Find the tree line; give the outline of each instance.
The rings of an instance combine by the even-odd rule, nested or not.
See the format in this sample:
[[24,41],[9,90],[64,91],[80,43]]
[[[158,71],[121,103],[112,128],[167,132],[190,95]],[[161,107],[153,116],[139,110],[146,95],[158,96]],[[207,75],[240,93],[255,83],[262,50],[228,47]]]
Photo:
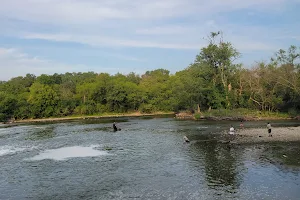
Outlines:
[[236,63],[241,54],[230,42],[224,41],[221,32],[213,33],[207,38],[208,45],[202,48],[192,63],[183,70],[171,75],[167,69],[158,69],[139,75],[132,72],[127,75],[89,72],[83,73],[71,73],[47,75],[43,74],[38,77],[32,74],[16,77],[9,80],[0,82],[0,120],[4,121],[11,118],[20,119],[70,116],[71,115],[91,115],[111,112],[120,113],[138,111],[145,113],[160,111],[200,110],[217,109],[232,109],[241,108],[264,111],[274,111],[287,112],[295,116],[300,110],[300,65],[299,61],[300,55],[299,48],[292,46],[286,50],[281,49],[267,62],[260,62],[251,68],[244,68],[242,64]]

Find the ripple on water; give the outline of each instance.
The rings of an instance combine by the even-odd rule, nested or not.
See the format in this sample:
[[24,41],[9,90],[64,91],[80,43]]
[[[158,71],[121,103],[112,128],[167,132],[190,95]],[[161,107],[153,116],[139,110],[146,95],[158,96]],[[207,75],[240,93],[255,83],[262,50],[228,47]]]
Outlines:
[[201,126],[197,127],[197,129],[208,129],[210,127],[206,126]]
[[22,148],[11,146],[10,146],[4,145],[6,146],[1,146],[0,149],[0,156],[2,156],[10,154],[14,154],[14,153],[22,151],[26,149],[27,148]]
[[99,156],[108,155],[109,154],[105,151],[101,151],[94,149],[99,146],[95,146],[83,147],[81,146],[74,146],[70,147],[65,147],[56,149],[52,149],[46,150],[40,153],[40,154],[28,159],[26,159],[24,160],[35,161],[49,159],[61,161],[61,160],[65,160],[70,158],[89,157],[95,157]]

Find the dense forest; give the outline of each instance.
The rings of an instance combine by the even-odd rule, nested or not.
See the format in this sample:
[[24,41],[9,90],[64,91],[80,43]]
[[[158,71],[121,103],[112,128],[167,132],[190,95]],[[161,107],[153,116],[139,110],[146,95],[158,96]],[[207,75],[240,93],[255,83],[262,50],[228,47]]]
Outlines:
[[84,73],[71,73],[47,75],[43,74],[37,77],[32,74],[28,74],[24,77],[16,77],[9,80],[0,82],[0,120],[4,121],[12,118],[16,119],[58,117],[74,115],[89,115],[107,113],[121,113],[138,111],[142,113],[148,113],[160,111],[172,111],[191,110],[232,109],[243,108],[247,109],[272,112],[276,111],[288,113],[295,116],[300,110],[300,66],[299,62],[300,56],[299,48],[292,46],[286,50],[280,50],[267,62],[258,62],[253,68],[245,68],[242,64],[238,64],[239,52],[231,43],[223,40],[222,33],[212,33],[207,39],[208,45],[200,50],[194,61],[182,71],[172,74],[168,70],[160,69],[145,72],[142,76],[132,73],[126,75],[88,72]]

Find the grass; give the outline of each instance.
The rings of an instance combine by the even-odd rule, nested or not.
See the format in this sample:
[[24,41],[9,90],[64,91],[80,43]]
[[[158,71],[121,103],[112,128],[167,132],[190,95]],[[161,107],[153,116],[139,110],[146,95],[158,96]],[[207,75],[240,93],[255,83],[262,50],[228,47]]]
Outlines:
[[[290,117],[291,116],[287,113],[275,112],[264,111],[252,110],[241,108],[237,109],[222,109],[207,111],[202,113],[203,116],[206,117],[231,117],[250,118],[257,118],[262,119],[260,118],[277,119],[286,119]],[[194,118],[198,119],[200,118],[200,114],[196,114]]]

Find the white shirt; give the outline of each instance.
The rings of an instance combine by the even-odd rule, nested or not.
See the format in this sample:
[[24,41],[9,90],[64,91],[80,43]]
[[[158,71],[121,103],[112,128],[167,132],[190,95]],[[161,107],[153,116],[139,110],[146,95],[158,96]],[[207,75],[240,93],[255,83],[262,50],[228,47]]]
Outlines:
[[232,127],[231,126],[229,133],[230,134],[234,134],[235,132],[234,128]]

